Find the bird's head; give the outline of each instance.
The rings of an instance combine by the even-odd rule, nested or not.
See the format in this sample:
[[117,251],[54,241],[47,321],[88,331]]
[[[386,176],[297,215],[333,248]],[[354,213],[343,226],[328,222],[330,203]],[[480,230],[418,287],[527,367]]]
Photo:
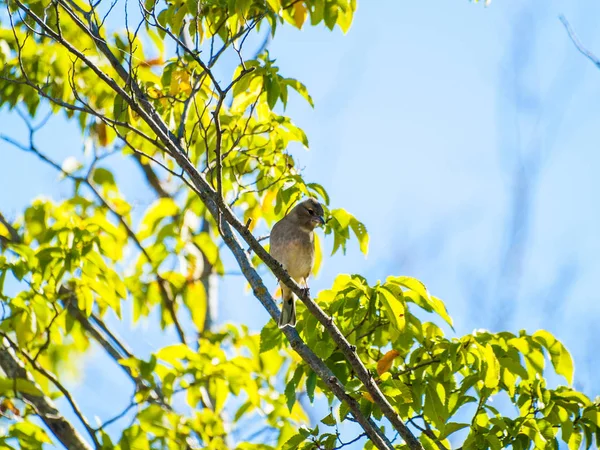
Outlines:
[[291,219],[302,227],[312,231],[317,227],[325,224],[324,217],[323,219],[324,211],[322,206],[318,201],[313,198],[306,199],[294,207],[290,213]]

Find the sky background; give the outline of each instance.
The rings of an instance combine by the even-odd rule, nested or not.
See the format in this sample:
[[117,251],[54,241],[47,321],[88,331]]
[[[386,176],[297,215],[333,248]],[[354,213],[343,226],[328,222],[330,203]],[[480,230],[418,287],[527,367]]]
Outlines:
[[[286,113],[308,133],[311,151],[294,150],[306,180],[322,183],[331,195],[332,207],[344,207],[365,223],[372,239],[368,259],[361,255],[355,242],[350,244],[348,254],[325,258],[321,275],[310,283],[313,292],[329,287],[339,273],[362,273],[372,284],[388,275],[410,275],[422,280],[433,294],[443,299],[454,320],[457,337],[479,328],[509,331],[547,329],[565,343],[575,359],[575,386],[593,397],[600,393],[597,356],[600,295],[597,287],[600,276],[600,207],[598,203],[600,156],[598,150],[600,71],[575,50],[557,16],[564,13],[586,47],[600,55],[599,2],[592,0],[495,0],[489,7],[460,0],[442,2],[362,0],[349,33],[308,27],[301,31],[283,26],[268,47],[282,74],[304,81],[316,104],[314,109],[295,97]],[[70,195],[71,185],[59,182],[56,173],[29,155],[0,143],[3,171],[0,181],[0,210],[12,220],[40,193],[58,200]],[[128,404],[131,385],[121,380],[117,367],[98,350],[87,362],[79,380],[71,383],[81,407],[106,419],[118,403]],[[241,278],[228,278],[221,284],[218,322],[244,323],[258,331],[269,319],[257,300],[244,292]],[[54,118],[37,139],[42,149],[56,160],[81,154],[82,143],[75,126]],[[160,334],[150,321],[132,327],[127,323],[117,328],[135,350],[145,354],[176,339],[173,333]],[[127,196],[140,211],[148,206],[148,191],[138,173],[132,173],[126,162],[114,160],[116,176]],[[24,137],[20,119],[0,109],[0,133]],[[325,248],[330,250],[333,243],[325,239]]]

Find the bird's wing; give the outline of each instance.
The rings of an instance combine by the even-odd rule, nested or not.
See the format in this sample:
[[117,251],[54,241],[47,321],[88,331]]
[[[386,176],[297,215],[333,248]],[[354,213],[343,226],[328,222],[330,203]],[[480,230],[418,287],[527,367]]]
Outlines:
[[275,224],[272,229],[270,235],[270,254],[279,262],[285,266],[286,248],[287,239],[286,238],[286,229],[285,218]]

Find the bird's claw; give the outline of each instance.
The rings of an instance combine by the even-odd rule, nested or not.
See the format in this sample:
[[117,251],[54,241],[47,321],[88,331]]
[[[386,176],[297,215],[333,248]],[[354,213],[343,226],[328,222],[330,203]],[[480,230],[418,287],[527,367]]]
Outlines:
[[302,295],[310,298],[310,288],[308,287],[304,287],[306,288],[302,288]]

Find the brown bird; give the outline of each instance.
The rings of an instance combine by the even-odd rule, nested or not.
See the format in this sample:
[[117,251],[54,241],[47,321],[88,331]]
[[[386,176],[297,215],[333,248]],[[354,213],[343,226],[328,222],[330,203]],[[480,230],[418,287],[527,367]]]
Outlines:
[[[283,267],[294,280],[308,290],[307,280],[313,268],[315,251],[313,231],[316,227],[325,223],[323,217],[324,213],[323,208],[317,200],[310,198],[296,205],[286,216],[274,225],[270,234],[270,253]],[[279,323],[280,328],[287,325],[296,326],[296,312],[294,295],[286,285],[280,282],[283,302]]]

